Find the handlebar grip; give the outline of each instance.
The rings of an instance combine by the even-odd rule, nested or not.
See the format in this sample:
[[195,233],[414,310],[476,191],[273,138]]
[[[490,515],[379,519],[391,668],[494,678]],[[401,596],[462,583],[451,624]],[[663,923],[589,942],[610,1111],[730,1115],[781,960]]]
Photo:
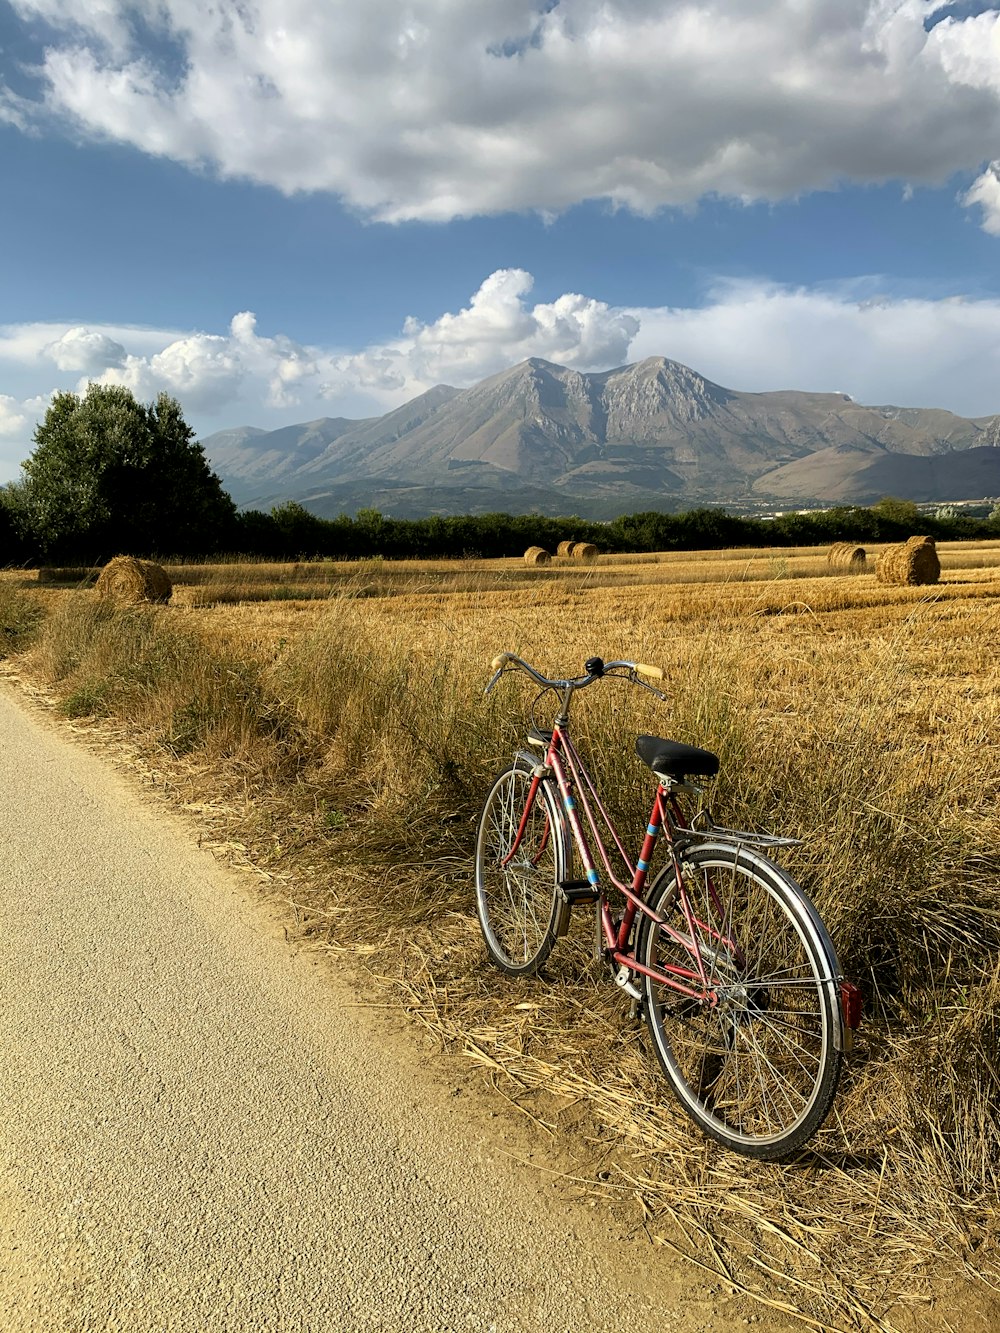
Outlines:
[[641,663],[635,663],[635,669],[636,673],[650,679],[662,681],[664,678],[664,672],[662,668],[652,665]]
[[510,654],[506,652],[496,655],[491,662],[491,670],[495,672],[501,670],[509,659]]

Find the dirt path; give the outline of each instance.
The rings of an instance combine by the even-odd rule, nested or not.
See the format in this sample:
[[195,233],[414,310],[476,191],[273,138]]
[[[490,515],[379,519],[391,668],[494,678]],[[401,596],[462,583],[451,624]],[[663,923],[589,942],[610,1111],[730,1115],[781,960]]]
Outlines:
[[661,1250],[608,1233],[609,1222],[518,1161],[529,1147],[522,1132],[469,1093],[447,1084],[447,1069],[422,1063],[414,1034],[403,1039],[364,1007],[364,998],[291,951],[267,911],[249,900],[238,878],[195,847],[181,822],[152,807],[104,763],[22,708],[11,688],[0,684],[0,1328],[5,1333],[64,1330],[462,1330],[687,1331],[731,1328],[745,1313]]

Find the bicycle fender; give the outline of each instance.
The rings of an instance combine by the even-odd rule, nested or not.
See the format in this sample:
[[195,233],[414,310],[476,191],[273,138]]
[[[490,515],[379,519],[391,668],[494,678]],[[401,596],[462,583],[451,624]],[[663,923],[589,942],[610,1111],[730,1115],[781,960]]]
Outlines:
[[539,759],[537,755],[527,750],[518,750],[514,757],[514,763],[520,767],[532,771],[539,765]]

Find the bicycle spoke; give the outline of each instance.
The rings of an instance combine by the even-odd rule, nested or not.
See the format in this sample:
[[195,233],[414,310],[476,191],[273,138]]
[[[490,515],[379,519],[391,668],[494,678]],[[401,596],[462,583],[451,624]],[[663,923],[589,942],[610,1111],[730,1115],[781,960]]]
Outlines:
[[537,971],[552,948],[556,885],[563,872],[564,851],[560,833],[553,829],[552,801],[539,788],[521,828],[522,817],[531,789],[531,775],[523,768],[513,767],[499,778],[488,796],[481,819],[476,862],[477,906],[487,947],[493,961],[504,970],[515,972]]
[[716,853],[713,858],[696,850],[689,854],[681,887],[665,873],[663,895],[655,908],[673,930],[649,926],[644,961],[663,970],[687,968],[704,976],[703,998],[683,998],[664,981],[647,981],[648,1014],[658,1056],[687,1109],[711,1134],[751,1155],[778,1156],[782,1143],[798,1143],[826,1113],[840,1063],[831,1049],[829,1003],[822,988],[834,975],[830,963],[818,955],[784,899],[779,885]]

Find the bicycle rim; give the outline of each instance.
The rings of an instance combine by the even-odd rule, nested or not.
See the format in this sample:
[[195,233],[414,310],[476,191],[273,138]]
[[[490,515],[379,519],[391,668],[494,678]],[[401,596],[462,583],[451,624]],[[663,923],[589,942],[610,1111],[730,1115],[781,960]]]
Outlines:
[[814,1133],[829,1112],[839,1076],[841,1055],[834,1033],[840,1018],[836,997],[837,960],[804,894],[785,874],[759,857],[745,857],[735,850],[698,848],[688,854],[682,873],[694,927],[692,932],[672,869],[661,874],[649,900],[667,927],[647,922],[639,952],[649,967],[704,969],[711,1001],[688,998],[660,982],[646,978],[646,1014],[658,1059],[686,1111],[712,1138],[747,1156],[774,1160],[796,1150]]
[[487,948],[492,961],[505,972],[517,974],[537,973],[548,957],[555,942],[558,907],[557,884],[565,877],[565,844],[558,810],[548,785],[542,782],[530,809],[521,842],[511,857],[532,779],[529,771],[515,764],[498,777],[486,799],[480,821],[476,849],[477,912]]

